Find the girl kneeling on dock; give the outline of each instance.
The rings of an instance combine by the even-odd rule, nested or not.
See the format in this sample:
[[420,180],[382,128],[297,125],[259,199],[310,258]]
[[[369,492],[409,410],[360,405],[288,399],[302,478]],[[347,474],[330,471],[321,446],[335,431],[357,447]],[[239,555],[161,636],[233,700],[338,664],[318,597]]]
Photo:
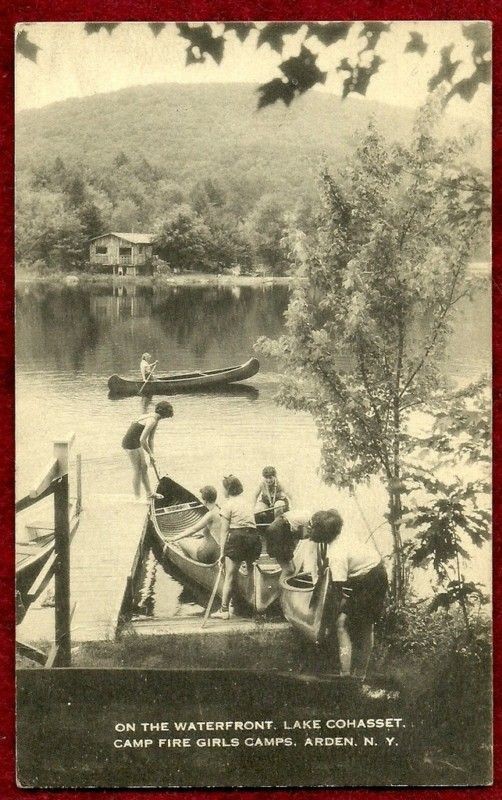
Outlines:
[[373,646],[373,625],[381,615],[388,586],[387,574],[380,556],[372,544],[362,541],[354,534],[342,529],[343,521],[339,513],[334,509],[317,512],[312,516],[310,526],[310,539],[315,542],[327,544],[326,553],[332,580],[335,588],[334,597],[334,613],[339,651],[340,673],[343,677],[351,675],[364,680]]
[[243,495],[243,486],[237,477],[231,475],[223,478],[223,486],[226,500],[221,509],[221,553],[220,562],[224,567],[225,575],[222,593],[222,602],[220,610],[212,614],[212,618],[229,619],[229,604],[235,592],[235,586],[241,562],[246,562],[248,571],[251,571],[253,562],[257,560],[261,553],[261,540],[256,528],[251,504],[247,503]]
[[122,447],[128,452],[133,468],[133,487],[136,497],[140,498],[140,489],[142,483],[149,498],[162,496],[152,491],[148,475],[148,469],[146,459],[147,454],[151,465],[155,465],[155,461],[153,449],[154,436],[160,419],[170,418],[174,414],[172,405],[166,401],[160,401],[150,413],[144,415],[131,424],[122,441]]

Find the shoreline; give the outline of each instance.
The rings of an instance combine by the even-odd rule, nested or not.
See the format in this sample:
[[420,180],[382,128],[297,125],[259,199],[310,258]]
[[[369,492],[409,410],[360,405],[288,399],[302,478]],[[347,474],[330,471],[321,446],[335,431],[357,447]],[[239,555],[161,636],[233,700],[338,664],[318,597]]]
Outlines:
[[23,272],[15,276],[15,287],[31,284],[48,284],[72,286],[87,285],[118,286],[122,287],[135,286],[150,286],[154,288],[160,288],[174,286],[225,286],[234,287],[249,286],[260,287],[276,285],[289,285],[293,280],[293,276],[229,275],[218,275],[202,273],[187,273],[175,275],[161,276],[114,277],[110,275],[100,275],[67,273],[53,273],[45,275]]
[[[15,287],[33,284],[50,284],[64,286],[93,285],[126,287],[131,286],[149,286],[156,288],[183,286],[216,286],[241,287],[245,286],[260,287],[279,285],[290,285],[294,280],[295,275],[279,276],[253,275],[233,275],[213,274],[198,272],[164,275],[128,277],[114,277],[110,274],[72,273],[54,273],[43,274],[22,270],[18,270],[15,274]],[[484,279],[491,279],[492,271],[491,262],[470,262],[467,268],[467,274]]]

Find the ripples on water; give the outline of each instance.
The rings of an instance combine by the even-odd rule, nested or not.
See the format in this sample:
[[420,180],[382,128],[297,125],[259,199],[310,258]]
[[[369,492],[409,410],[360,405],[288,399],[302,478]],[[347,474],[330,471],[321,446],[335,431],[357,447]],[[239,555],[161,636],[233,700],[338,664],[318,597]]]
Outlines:
[[[130,422],[145,411],[146,398],[136,397],[113,400],[108,398],[106,380],[111,373],[134,376],[143,351],[154,353],[162,371],[216,368],[241,363],[253,353],[253,344],[260,335],[275,337],[281,334],[288,297],[288,287],[172,287],[159,290],[148,287],[57,287],[29,284],[18,289],[16,312],[16,378],[17,496],[21,496],[49,458],[52,441],[68,431],[77,431],[76,453],[81,451],[84,463],[84,491],[88,503],[94,493],[130,493],[130,464],[119,443]],[[249,382],[256,391],[174,395],[175,418],[159,423],[156,447],[159,468],[195,490],[207,482],[220,488],[223,474],[236,473],[250,492],[255,488],[264,464],[274,464],[294,496],[296,507],[338,505],[353,528],[367,535],[361,516],[346,494],[322,485],[318,477],[319,449],[315,428],[309,415],[277,407],[272,400],[279,384],[274,362],[261,358],[261,371]],[[472,302],[466,300],[458,310],[445,368],[453,379],[467,382],[490,368],[490,303],[488,293],[480,291]],[[380,523],[385,495],[377,484],[360,492],[360,500],[369,524],[374,527]],[[181,586],[167,588],[168,578],[164,589],[156,594],[156,606],[172,610],[176,591],[181,596]],[[388,546],[384,526],[379,533],[379,544],[384,551]]]

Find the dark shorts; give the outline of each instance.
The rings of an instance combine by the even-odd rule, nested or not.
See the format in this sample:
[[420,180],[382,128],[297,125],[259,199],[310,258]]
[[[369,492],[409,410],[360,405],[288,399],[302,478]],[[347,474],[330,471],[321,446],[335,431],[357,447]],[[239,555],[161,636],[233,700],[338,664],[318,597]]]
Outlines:
[[237,563],[244,561],[250,563],[257,560],[261,553],[262,548],[260,536],[254,529],[248,528],[242,528],[240,529],[231,529],[224,548],[224,555]]
[[349,620],[355,623],[359,621],[367,621],[376,622],[381,616],[388,587],[388,578],[384,565],[381,563],[366,574],[349,579],[343,588],[343,594],[346,599],[346,603],[343,609]]
[[266,549],[268,554],[280,562],[288,562],[292,560],[295,549],[300,539],[298,535],[294,534],[289,525],[287,529],[282,528],[279,530],[267,529],[265,533],[266,545]]

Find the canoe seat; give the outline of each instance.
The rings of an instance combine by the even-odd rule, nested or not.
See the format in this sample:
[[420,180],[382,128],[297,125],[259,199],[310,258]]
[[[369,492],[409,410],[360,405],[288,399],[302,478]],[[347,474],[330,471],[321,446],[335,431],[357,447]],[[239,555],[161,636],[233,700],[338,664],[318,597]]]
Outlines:
[[161,508],[156,508],[155,512],[157,516],[161,515],[172,514],[190,509],[205,508],[205,506],[195,501]]
[[299,588],[303,589],[308,588],[313,589],[313,583],[312,576],[309,574],[303,573],[298,575],[289,577],[286,579],[285,583],[292,588]]

